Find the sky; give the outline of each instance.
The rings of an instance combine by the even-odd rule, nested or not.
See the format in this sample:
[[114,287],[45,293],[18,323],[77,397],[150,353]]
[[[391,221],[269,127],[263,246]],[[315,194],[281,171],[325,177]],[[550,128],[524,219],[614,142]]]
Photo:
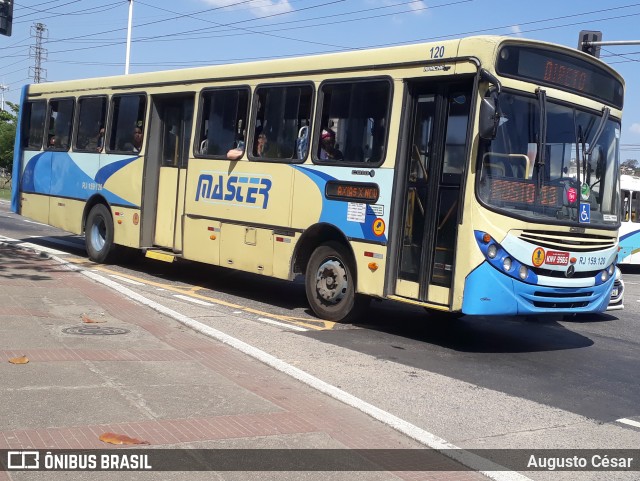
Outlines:
[[[132,34],[129,73],[344,51],[372,47],[392,46],[481,34],[493,34],[542,40],[576,48],[580,30],[600,30],[604,41],[638,41],[638,45],[602,46],[600,57],[625,78],[626,89],[621,141],[621,160],[640,158],[640,3],[622,0],[537,0],[533,1],[511,0],[183,0],[133,0]],[[35,71],[36,24],[43,24],[41,79],[53,81],[123,74],[125,70],[127,27],[130,4],[128,0],[14,0],[14,17],[12,37],[0,36],[0,85],[6,101],[18,102],[21,85],[33,82]]]

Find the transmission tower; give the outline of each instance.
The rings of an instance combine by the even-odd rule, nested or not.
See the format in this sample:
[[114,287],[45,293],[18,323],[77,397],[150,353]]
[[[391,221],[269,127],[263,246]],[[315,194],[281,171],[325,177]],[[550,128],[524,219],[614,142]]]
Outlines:
[[37,23],[31,27],[31,37],[35,37],[35,45],[30,47],[30,57],[35,59],[35,65],[29,69],[29,77],[34,79],[34,83],[40,83],[46,80],[46,69],[42,68],[42,63],[47,60],[48,51],[42,46],[44,37],[46,39],[47,29],[45,24]]

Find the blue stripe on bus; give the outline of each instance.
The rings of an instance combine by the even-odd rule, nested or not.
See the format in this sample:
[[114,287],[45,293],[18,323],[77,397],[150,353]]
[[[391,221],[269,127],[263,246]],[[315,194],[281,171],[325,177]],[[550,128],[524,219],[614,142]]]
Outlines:
[[624,259],[640,249],[640,229],[638,230],[632,231],[620,236],[619,241],[618,262],[622,262]]
[[22,89],[20,103],[21,108],[19,110],[18,115],[14,148],[12,179],[11,210],[16,213],[20,213],[20,190],[21,168],[20,170],[22,151],[22,116],[26,100],[28,93],[29,85],[25,85]]
[[98,192],[110,203],[125,206],[137,207],[136,205],[105,189],[103,184],[116,172],[133,161],[137,157],[127,158],[111,163],[99,170],[93,178],[82,170],[73,160],[67,152],[58,152],[51,151],[40,153],[30,159],[23,173],[22,182],[22,192],[62,197],[82,200],[86,200]]
[[322,209],[319,222],[325,222],[337,226],[348,237],[356,239],[374,240],[381,242],[387,242],[387,235],[375,236],[373,228],[373,223],[377,217],[370,205],[366,205],[365,223],[347,221],[348,207],[349,202],[326,199],[324,195],[326,183],[331,180],[337,180],[328,174],[304,167],[298,166],[293,167],[308,176],[318,187],[322,195],[323,200]]
[[137,155],[133,157],[127,158],[113,162],[99,169],[95,176],[95,182],[98,183],[103,184],[115,173],[130,163],[137,159]]
[[[558,287],[549,287],[525,283],[505,275],[485,261],[466,278],[462,310],[463,314],[476,315],[519,315],[549,313],[557,313],[561,314],[587,312],[601,312],[605,311],[609,303],[612,288],[615,278],[611,277],[608,281],[600,285],[580,288]],[[564,308],[542,307],[535,307],[533,301],[542,303],[589,302],[585,307]],[[575,297],[566,297],[572,293]],[[562,296],[555,297],[555,293]]]

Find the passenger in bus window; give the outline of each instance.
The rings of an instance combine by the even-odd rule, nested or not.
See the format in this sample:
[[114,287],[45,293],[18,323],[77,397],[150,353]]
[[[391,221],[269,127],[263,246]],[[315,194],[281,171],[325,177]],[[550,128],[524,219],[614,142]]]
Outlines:
[[330,129],[323,129],[321,133],[320,148],[320,153],[319,157],[323,160],[343,160],[343,155],[341,151],[335,147],[336,141],[336,136],[334,131]]
[[54,149],[58,146],[57,145],[56,137],[52,135],[52,136],[49,137],[48,146],[47,148],[50,149]]
[[244,154],[245,146],[245,142],[241,140],[237,142],[235,147],[229,150],[226,155],[228,160],[237,160],[241,158]]
[[143,132],[141,127],[135,126],[133,133],[133,138],[132,142],[127,142],[124,146],[124,150],[131,151],[136,153],[140,152],[142,144],[143,136]]
[[96,150],[97,152],[101,152],[104,146],[104,139],[105,131],[104,127],[100,127],[98,135],[96,141]]
[[259,135],[258,133],[254,155],[257,157],[264,157],[266,156],[267,146],[268,143],[266,134],[262,133],[260,133]]
[[141,127],[136,127],[134,131],[133,144],[133,148],[134,152],[140,152],[142,146],[143,136],[143,132]]

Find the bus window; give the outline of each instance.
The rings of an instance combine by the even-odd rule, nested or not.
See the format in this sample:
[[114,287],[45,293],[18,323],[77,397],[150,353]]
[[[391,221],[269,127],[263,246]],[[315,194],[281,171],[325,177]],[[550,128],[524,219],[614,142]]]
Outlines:
[[621,193],[622,201],[622,217],[623,221],[627,222],[631,219],[629,219],[630,209],[630,192],[625,190],[624,189]]
[[[449,100],[449,115],[447,123],[447,127],[442,175],[442,184],[460,185],[461,179],[465,164],[465,156],[467,140],[467,129],[470,109],[469,94],[460,92],[450,95]],[[522,168],[522,177],[524,177],[524,168]],[[512,163],[515,161],[510,159]]]
[[95,152],[101,152],[104,146],[104,131],[106,116],[106,109],[107,101],[106,97],[93,97],[89,98],[80,98],[78,101],[78,121],[74,149],[78,151]]
[[[315,161],[323,162],[342,161],[352,163],[368,162],[381,163],[384,159],[386,148],[387,128],[389,116],[390,83],[384,79],[374,81],[352,81],[330,82],[323,85],[321,89],[321,127],[317,134],[317,145]],[[328,145],[326,139],[331,141]]]
[[42,100],[43,101],[27,102],[24,108],[22,131],[22,146],[27,150],[40,150],[42,147],[42,142],[44,134],[44,123],[46,111],[46,102]]
[[202,95],[202,104],[201,118],[195,152],[196,156],[200,156],[216,158],[226,158],[227,152],[231,149],[244,149],[246,129],[246,121],[248,114],[248,105],[249,91],[246,87],[239,89],[226,89],[205,91]]
[[282,86],[257,87],[256,92],[256,108],[253,117],[254,134],[252,139],[251,160],[262,158],[277,159],[298,159],[299,136],[304,132],[303,127],[309,126],[312,102],[313,90],[311,85],[288,85]]
[[631,221],[634,222],[640,222],[640,220],[638,217],[638,208],[639,208],[638,204],[640,200],[640,197],[638,192],[632,192],[631,211]]
[[135,153],[140,152],[142,145],[142,141],[144,130],[144,123],[146,107],[146,97],[143,95],[121,95],[113,97],[112,102],[110,133],[108,146],[109,151],[122,152],[131,152]]
[[71,137],[74,103],[74,99],[62,99],[60,100],[51,100],[49,103],[49,116],[47,144],[46,149],[64,151],[69,150]]

